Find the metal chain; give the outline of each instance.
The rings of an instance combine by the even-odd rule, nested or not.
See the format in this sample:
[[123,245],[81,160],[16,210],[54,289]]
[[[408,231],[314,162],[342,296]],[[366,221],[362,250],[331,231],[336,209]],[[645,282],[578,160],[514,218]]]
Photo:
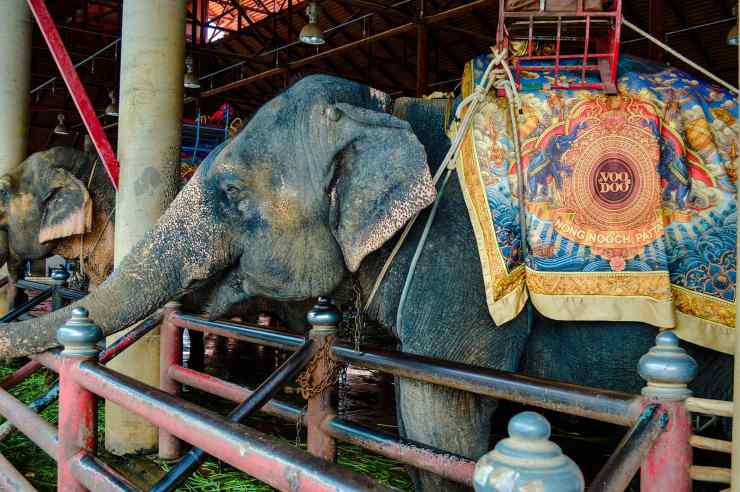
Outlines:
[[301,438],[302,424],[303,420],[306,415],[307,411],[307,405],[303,405],[305,406],[302,408],[295,427],[296,431],[295,446],[300,448],[301,444]]
[[[296,379],[301,395],[305,400],[309,400],[331,387],[338,379],[341,369],[344,364],[337,362],[332,356],[332,344],[325,343],[317,352],[309,362],[304,370]],[[313,381],[313,376],[317,368],[321,362],[323,362],[325,370],[320,381]]]

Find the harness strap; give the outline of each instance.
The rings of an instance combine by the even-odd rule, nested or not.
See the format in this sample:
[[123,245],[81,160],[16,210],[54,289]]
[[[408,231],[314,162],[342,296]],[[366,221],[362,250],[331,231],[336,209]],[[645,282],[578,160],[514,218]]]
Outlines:
[[[465,107],[471,106],[465,113],[451,145],[433,179],[435,187],[446,169],[448,171],[439,190],[416,250],[408,273],[405,281],[400,304],[397,313],[397,329],[401,325],[402,309],[415,272],[415,267],[423,249],[430,229],[436,214],[438,206],[452,172],[456,167],[456,158],[462,143],[473,122],[473,118],[478,112],[479,106],[493,87],[505,89],[511,111],[512,125],[516,129],[517,123],[514,117],[514,107],[521,108],[521,101],[518,94],[514,77],[506,61],[506,50],[498,50],[494,49],[492,58],[475,90],[461,102],[456,111],[456,116],[459,120]],[[376,279],[363,310],[368,310],[383,280],[420,213],[418,212],[409,220]],[[516,154],[519,161],[517,140]],[[518,180],[522,184],[522,177]],[[522,169],[518,164],[517,169]]]

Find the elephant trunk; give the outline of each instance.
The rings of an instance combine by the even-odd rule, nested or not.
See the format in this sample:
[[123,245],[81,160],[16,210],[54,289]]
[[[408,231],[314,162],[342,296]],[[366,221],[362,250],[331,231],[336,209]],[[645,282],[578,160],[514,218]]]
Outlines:
[[149,315],[168,301],[175,298],[233,264],[239,254],[233,249],[227,229],[216,221],[212,201],[197,175],[176,198],[152,231],[136,244],[110,277],[85,298],[63,309],[37,319],[0,326],[0,359],[36,353],[58,345],[55,332],[71,315],[71,310],[79,306],[88,309],[91,317],[107,335],[114,333]]

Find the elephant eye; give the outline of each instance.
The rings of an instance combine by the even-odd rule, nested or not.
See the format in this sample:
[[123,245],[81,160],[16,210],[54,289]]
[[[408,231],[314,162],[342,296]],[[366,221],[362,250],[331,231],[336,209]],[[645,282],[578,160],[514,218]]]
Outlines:
[[233,184],[226,184],[224,188],[225,193],[231,198],[235,197],[240,194],[241,190],[239,187]]

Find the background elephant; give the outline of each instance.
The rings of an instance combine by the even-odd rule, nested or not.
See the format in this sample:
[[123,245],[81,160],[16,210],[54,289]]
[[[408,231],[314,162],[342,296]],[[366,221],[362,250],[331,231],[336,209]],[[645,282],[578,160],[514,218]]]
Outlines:
[[55,147],[31,155],[10,173],[0,177],[0,234],[4,237],[0,244],[0,264],[7,262],[11,282],[15,282],[22,274],[25,261],[59,255],[67,259],[79,259],[81,268],[93,287],[100,284],[112,270],[115,193],[102,164],[96,164],[96,157],[93,153],[80,151],[70,147]]
[[[440,162],[449,144],[444,133],[444,102],[400,99],[393,106],[395,117],[384,112],[392,103],[386,96],[356,83],[327,76],[311,76],[302,80],[261,108],[236,138],[215,149],[151,231],[123,261],[120,267],[96,290],[75,305],[85,306],[107,335],[125,327],[177,296],[196,291],[206,300],[206,312],[213,317],[235,314],[235,306],[249,300],[298,301],[332,293],[341,297],[357,284],[367,296],[393,241],[389,241],[410,217],[430,204],[435,196],[429,174]],[[560,323],[548,320],[528,309],[508,324],[496,327],[488,312],[476,243],[457,179],[452,179],[446,189],[417,267],[403,312],[397,313],[401,289],[426,216],[424,211],[386,277],[368,313],[395,334],[403,351],[509,371],[519,370],[587,385],[638,392],[642,384],[636,373],[637,359],[653,345],[656,329],[637,323]],[[488,435],[495,401],[460,392],[402,379],[397,387],[400,431],[407,437],[476,459],[489,449]],[[55,329],[68,318],[74,305],[39,319],[6,325],[0,329],[0,357],[18,356],[56,346]],[[700,396],[725,399],[729,398],[730,358],[689,345],[701,368],[694,386]],[[414,474],[419,489],[452,491],[464,488],[426,474]],[[303,329],[304,321],[296,320],[296,329]]]

